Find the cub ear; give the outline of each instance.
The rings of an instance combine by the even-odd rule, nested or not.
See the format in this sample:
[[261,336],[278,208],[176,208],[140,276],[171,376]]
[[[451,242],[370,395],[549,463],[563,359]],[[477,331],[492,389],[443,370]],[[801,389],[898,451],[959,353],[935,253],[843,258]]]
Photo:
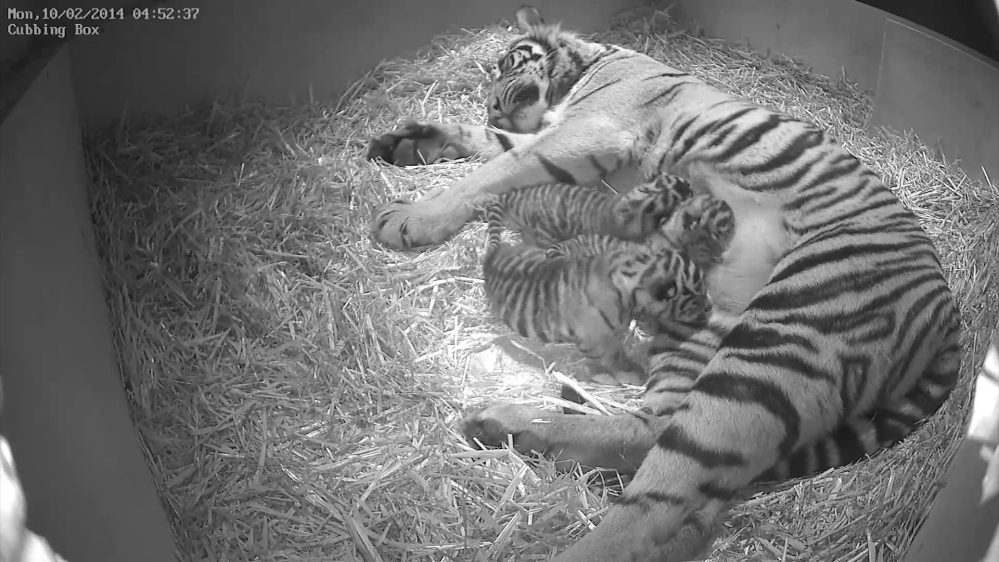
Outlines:
[[544,21],[537,9],[532,6],[524,4],[516,11],[516,20],[519,28],[522,32],[526,33],[533,28],[544,25]]

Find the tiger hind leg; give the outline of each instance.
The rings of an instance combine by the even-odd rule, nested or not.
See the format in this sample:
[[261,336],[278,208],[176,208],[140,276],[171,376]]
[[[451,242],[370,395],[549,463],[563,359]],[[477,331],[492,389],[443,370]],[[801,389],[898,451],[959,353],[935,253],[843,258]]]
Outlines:
[[714,353],[721,336],[717,328],[709,327],[699,331],[681,346],[680,353],[654,357],[647,372],[651,373],[641,410],[633,413],[608,416],[563,414],[515,404],[496,404],[469,413],[461,425],[470,442],[477,438],[484,446],[501,446],[507,442],[507,435],[514,435],[514,447],[523,454],[534,453],[547,455],[562,463],[570,464],[574,462],[585,467],[614,469],[625,474],[633,474],[668,422],[669,417],[683,396],[653,391],[653,384],[674,373],[688,376],[687,391],[693,380]]
[[606,416],[564,414],[518,404],[502,403],[470,411],[462,421],[461,430],[471,443],[489,447],[501,447],[511,439],[515,449],[523,455],[539,454],[550,458],[566,469],[578,464],[583,467],[616,470],[623,474],[634,474],[650,449],[654,448],[656,438],[665,426],[666,418],[651,416],[641,411],[625,414]]
[[942,344],[926,368],[908,391],[899,396],[890,397],[871,412],[846,421],[830,434],[797,449],[787,458],[781,460],[756,479],[761,482],[779,481],[815,474],[834,467],[855,462],[882,449],[887,448],[902,440],[942,407],[958,383],[962,352],[960,337],[962,332],[960,314],[955,307],[946,322],[950,322]]

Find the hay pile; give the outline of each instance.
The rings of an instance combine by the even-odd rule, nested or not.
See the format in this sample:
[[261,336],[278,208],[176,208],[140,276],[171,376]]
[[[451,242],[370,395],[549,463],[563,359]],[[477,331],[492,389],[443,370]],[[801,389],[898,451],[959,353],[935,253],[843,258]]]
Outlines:
[[[335,102],[293,108],[225,102],[142,126],[125,123],[87,140],[93,204],[117,346],[134,418],[185,560],[339,560],[344,561],[541,560],[594,527],[615,489],[587,486],[580,474],[556,475],[548,463],[529,463],[506,451],[473,451],[461,440],[456,423],[467,406],[500,399],[540,403],[558,387],[552,375],[513,363],[489,344],[505,331],[488,315],[479,278],[483,228],[475,224],[440,248],[418,255],[389,252],[370,243],[366,224],[374,208],[391,197],[414,194],[449,184],[477,166],[474,162],[440,164],[414,169],[383,168],[360,160],[365,139],[409,118],[484,123],[485,66],[492,63],[511,34],[502,26],[439,37],[413,60],[382,63]],[[736,93],[823,124],[887,179],[936,240],[969,324],[965,381],[981,362],[999,307],[993,257],[999,253],[996,217],[987,214],[999,204],[997,189],[970,181],[911,137],[866,135],[871,98],[844,80],[814,76],[787,59],[768,60],[750,51],[682,32],[663,14],[644,9],[625,16],[598,39],[637,48]],[[871,461],[763,492],[735,510],[726,536],[717,543],[717,560],[898,560],[924,515],[960,433],[969,394],[965,384],[946,409],[912,439]],[[611,410],[635,406],[638,389],[591,388]]]

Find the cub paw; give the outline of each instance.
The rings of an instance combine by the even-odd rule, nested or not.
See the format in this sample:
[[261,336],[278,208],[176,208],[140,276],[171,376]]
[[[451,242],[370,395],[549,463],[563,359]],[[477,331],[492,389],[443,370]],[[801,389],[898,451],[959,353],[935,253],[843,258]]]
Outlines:
[[444,158],[455,159],[461,156],[447,141],[447,136],[440,126],[432,123],[423,123],[410,120],[399,128],[370,139],[366,155],[367,160],[379,158],[390,164],[404,166],[430,164]]
[[545,439],[546,425],[545,417],[548,413],[539,409],[523,405],[503,403],[494,405],[469,413],[463,420],[461,426],[462,431],[467,440],[475,446],[477,442],[487,447],[500,447],[508,442],[508,436],[512,436],[514,448],[524,455],[533,452],[544,454],[548,449]]

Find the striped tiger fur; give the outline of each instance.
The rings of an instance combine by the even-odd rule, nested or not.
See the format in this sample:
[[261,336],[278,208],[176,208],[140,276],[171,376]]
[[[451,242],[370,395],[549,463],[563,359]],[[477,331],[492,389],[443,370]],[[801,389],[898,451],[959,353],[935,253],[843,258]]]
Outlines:
[[463,422],[465,435],[500,447],[511,434],[515,446],[564,460],[636,473],[597,527],[556,557],[557,562],[677,561],[699,556],[710,546],[712,530],[741,491],[753,481],[807,475],[864,458],[903,439],[944,404],[959,377],[961,317],[932,243],[914,216],[872,171],[820,127],[727,94],[687,73],[629,49],[587,41],[544,22],[536,10],[525,6],[517,12],[519,35],[502,56],[489,107],[489,126],[411,123],[372,140],[368,155],[404,164],[407,145],[425,157],[482,155],[487,161],[447,189],[418,202],[399,200],[387,203],[372,218],[372,235],[383,244],[404,250],[442,242],[472,218],[475,204],[521,186],[552,181],[588,186],[604,180],[622,190],[657,171],[686,176],[695,194],[709,193],[732,207],[736,231],[720,262],[707,275],[712,314],[708,324],[673,351],[652,356],[642,414],[610,416],[567,415],[514,404],[499,404],[469,413]]
[[[546,251],[546,256],[551,259],[567,256],[578,258],[598,255],[611,250],[640,247],[653,253],[667,249],[677,251],[704,273],[711,272],[720,262],[731,241],[735,228],[732,209],[723,201],[706,193],[681,202],[673,213],[665,219],[656,231],[645,236],[641,242],[626,240],[603,234],[582,234],[552,245]],[[682,308],[663,315],[638,315],[638,319],[646,333],[653,338],[647,351],[653,354],[675,349],[703,325],[700,313],[709,309],[710,305],[700,310],[701,302],[691,302],[688,308]]]
[[545,343],[574,343],[584,355],[595,362],[620,383],[641,384],[645,381],[645,369],[627,356],[624,347],[624,332],[635,317],[695,326],[704,325],[709,311],[703,272],[691,260],[668,247],[653,249],[641,243],[621,240],[622,244],[595,255],[548,258],[544,249],[529,245],[502,243],[501,236],[508,212],[502,200],[487,206],[487,241],[483,267],[485,294],[499,317],[522,337],[536,338]]
[[[708,194],[703,194],[677,203],[669,213],[665,213],[660,222],[660,227],[643,235],[640,242],[655,247],[668,247],[685,253],[702,268],[708,269],[720,262],[734,232],[734,215],[727,203]],[[591,256],[615,248],[625,247],[629,241],[613,235],[588,232],[563,239],[548,246],[545,254],[550,258],[565,256]]]
[[611,249],[619,248],[634,242],[630,242],[610,235],[598,234],[580,234],[568,239],[552,244],[545,249],[546,256],[551,259],[569,256],[591,256],[600,254]]
[[503,210],[503,225],[520,232],[526,244],[543,248],[583,234],[607,235],[620,239],[639,240],[656,230],[662,220],[667,219],[680,202],[693,196],[689,184],[682,178],[676,176],[658,175],[652,180],[621,194],[594,187],[581,188],[571,184],[549,183],[512,190],[500,196],[498,201]]

